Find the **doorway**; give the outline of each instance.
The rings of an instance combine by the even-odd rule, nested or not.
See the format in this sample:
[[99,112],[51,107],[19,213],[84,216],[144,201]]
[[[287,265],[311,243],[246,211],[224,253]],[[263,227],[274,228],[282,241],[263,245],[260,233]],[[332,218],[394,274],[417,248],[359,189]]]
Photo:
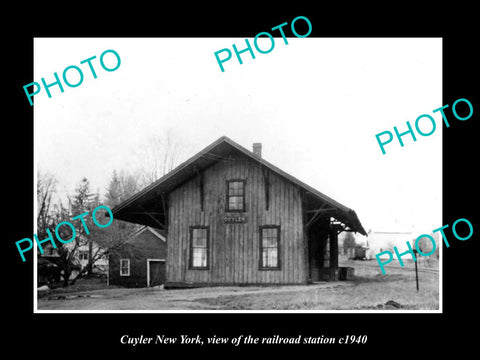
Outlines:
[[165,259],[147,259],[147,287],[158,286],[164,284],[165,280]]

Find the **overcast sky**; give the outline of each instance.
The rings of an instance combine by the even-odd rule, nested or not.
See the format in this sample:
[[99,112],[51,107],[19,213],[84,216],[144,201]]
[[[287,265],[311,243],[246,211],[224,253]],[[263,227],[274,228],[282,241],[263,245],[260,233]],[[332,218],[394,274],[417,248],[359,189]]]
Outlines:
[[[55,86],[51,88],[52,98],[48,98],[44,89],[34,98],[35,152],[37,166],[56,175],[61,189],[72,191],[83,176],[87,177],[94,188],[103,193],[113,170],[133,167],[135,150],[153,134],[160,135],[170,131],[182,145],[182,162],[224,134],[250,150],[253,142],[262,142],[264,159],[354,210],[367,230],[413,231],[413,235],[427,233],[442,225],[442,117],[431,112],[442,105],[442,42],[440,38],[370,38],[366,39],[328,38],[288,38],[288,45],[276,37],[275,48],[268,54],[255,53],[255,60],[247,53],[242,54],[243,66],[234,57],[224,64],[225,72],[220,71],[213,52],[236,44],[239,49],[244,48],[245,38],[72,38],[37,38],[34,42],[34,81],[52,83],[54,71],[60,76],[68,65],[78,65],[84,72],[83,84],[75,88],[64,87],[64,94]],[[381,153],[375,135],[396,126],[405,132],[407,120],[413,125],[420,114],[430,114],[438,121],[434,135],[426,137],[417,136],[417,142],[404,135],[405,147],[401,147],[396,139],[386,147],[387,155]],[[99,65],[100,54],[107,49],[114,49],[121,56],[121,65],[116,71],[106,72]],[[80,65],[80,61],[95,56],[93,63],[98,78],[94,80],[87,64]],[[115,64],[114,56],[105,56],[105,62],[110,61]],[[73,83],[76,78],[71,70],[69,77]],[[427,123],[422,128],[425,132],[430,129]],[[259,46],[268,49],[268,43]]]

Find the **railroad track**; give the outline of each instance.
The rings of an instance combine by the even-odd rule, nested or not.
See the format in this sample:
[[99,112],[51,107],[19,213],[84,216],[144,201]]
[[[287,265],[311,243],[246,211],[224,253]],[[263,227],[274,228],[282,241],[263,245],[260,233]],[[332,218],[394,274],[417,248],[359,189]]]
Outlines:
[[[386,269],[388,273],[388,268],[404,270],[405,271],[410,271],[414,272],[416,268],[412,267],[403,267],[396,265],[390,265],[390,263]],[[426,273],[439,274],[439,270],[437,269],[424,268],[418,267],[418,271],[419,273],[423,272]],[[362,262],[362,266],[373,268],[376,268],[380,270],[378,264],[371,264]],[[349,264],[353,267],[355,267],[355,264]]]

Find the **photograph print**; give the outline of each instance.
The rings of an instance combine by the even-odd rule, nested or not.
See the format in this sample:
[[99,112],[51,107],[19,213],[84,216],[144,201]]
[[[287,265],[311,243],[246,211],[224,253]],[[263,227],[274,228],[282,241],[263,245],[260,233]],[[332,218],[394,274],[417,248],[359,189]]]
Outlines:
[[[442,312],[442,238],[437,231],[442,225],[442,115],[432,110],[442,107],[442,38],[302,38],[290,35],[287,43],[280,37],[275,37],[275,47],[268,53],[259,52],[256,46],[242,52],[249,44],[245,38],[34,38],[34,80],[43,87],[34,97],[34,152],[36,195],[36,233],[39,239],[53,238],[34,251],[35,312],[305,312]],[[424,113],[436,119],[436,130],[429,136],[419,135],[415,120]],[[220,65],[215,52],[227,48],[233,56]],[[433,129],[425,118],[417,125],[424,134]],[[268,48],[269,37],[258,39],[260,48]]]

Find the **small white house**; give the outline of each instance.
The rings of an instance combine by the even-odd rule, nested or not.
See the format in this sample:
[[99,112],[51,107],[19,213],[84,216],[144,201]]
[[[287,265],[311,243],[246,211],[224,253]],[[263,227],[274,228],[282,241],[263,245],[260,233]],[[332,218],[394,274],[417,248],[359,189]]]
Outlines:
[[[411,242],[414,237],[413,233],[408,231],[371,231],[367,239],[368,243],[368,248],[366,256],[369,259],[375,259],[375,255],[384,251],[391,251],[396,259],[396,255],[392,249],[396,246],[400,254],[408,250],[407,242]],[[389,257],[388,253],[380,256],[380,258],[387,258]]]
[[[75,252],[75,258],[74,262],[82,268],[88,265],[89,259],[89,245],[87,240],[82,240]],[[108,265],[109,265],[107,256],[102,256],[96,260],[93,265],[93,272],[99,274],[108,274]],[[58,253],[58,249],[54,248],[50,245],[43,248],[44,253],[39,256],[45,259],[53,259],[52,265],[56,263],[54,259],[59,257]],[[102,252],[102,248],[92,239],[92,257],[95,258],[95,254],[98,254]],[[70,275],[69,279],[74,279],[78,276],[79,272],[78,270],[74,270]],[[63,245],[71,250],[75,245],[74,241]]]
[[[106,274],[108,271],[108,256],[102,256],[96,260],[93,265],[93,272],[95,273]],[[89,259],[89,248],[88,244],[83,244],[79,246],[77,251],[77,255],[80,265],[83,267],[87,266]],[[94,240],[92,243],[92,256],[95,256],[98,252],[102,252],[103,250]]]

